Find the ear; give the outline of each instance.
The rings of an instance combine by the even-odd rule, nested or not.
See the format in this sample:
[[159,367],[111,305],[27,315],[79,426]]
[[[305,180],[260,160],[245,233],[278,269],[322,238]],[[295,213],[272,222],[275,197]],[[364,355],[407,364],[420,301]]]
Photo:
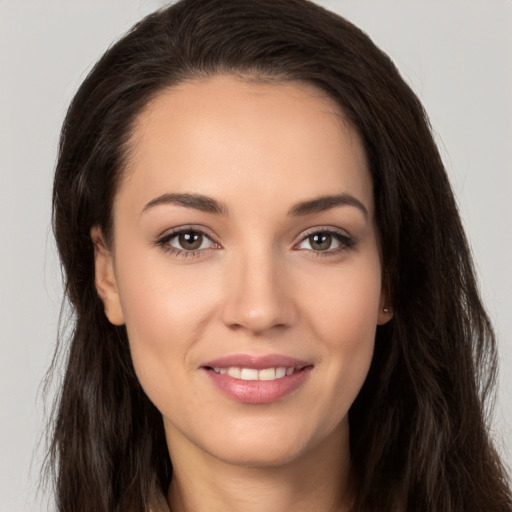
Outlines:
[[118,291],[114,269],[112,254],[105,244],[100,228],[96,226],[91,229],[90,235],[94,245],[95,273],[95,283],[96,289],[103,303],[106,316],[111,323],[115,325],[123,325],[125,322]]
[[393,318],[393,311],[391,305],[391,301],[389,295],[388,288],[385,284],[382,289],[381,295],[379,303],[379,309],[378,314],[377,325],[384,325]]

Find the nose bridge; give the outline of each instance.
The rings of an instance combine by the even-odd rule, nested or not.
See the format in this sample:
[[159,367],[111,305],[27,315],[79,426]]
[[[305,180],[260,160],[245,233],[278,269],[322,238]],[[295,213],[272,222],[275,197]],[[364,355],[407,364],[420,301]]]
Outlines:
[[285,266],[271,243],[259,244],[253,240],[244,247],[234,251],[228,264],[223,313],[224,323],[230,327],[243,328],[254,334],[262,333],[274,327],[282,327],[290,325],[295,319],[294,307]]

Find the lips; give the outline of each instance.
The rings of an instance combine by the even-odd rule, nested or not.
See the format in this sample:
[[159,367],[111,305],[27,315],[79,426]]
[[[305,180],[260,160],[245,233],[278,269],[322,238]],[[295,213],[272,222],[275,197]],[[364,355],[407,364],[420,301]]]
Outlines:
[[283,398],[296,389],[304,382],[314,365],[310,362],[280,355],[269,355],[258,357],[241,354],[225,357],[207,362],[201,368],[218,390],[231,399],[242,403],[261,404],[274,402]]

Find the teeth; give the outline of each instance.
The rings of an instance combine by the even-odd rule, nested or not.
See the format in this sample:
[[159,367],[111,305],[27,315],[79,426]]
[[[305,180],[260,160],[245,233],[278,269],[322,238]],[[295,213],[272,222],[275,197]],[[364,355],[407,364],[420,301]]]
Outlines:
[[230,367],[229,369],[228,367],[227,375],[234,378],[240,379],[241,377],[241,369],[237,367]]
[[237,379],[249,381],[257,381],[255,380],[270,381],[294,374],[295,369],[294,367],[286,368],[287,367],[268,368],[260,370],[249,368],[232,367],[226,368],[218,368],[216,367],[211,369],[216,373],[229,376]]
[[254,369],[242,368],[241,370],[241,374],[240,376],[241,380],[258,380],[259,373],[258,370]]
[[[278,367],[280,368],[276,368],[276,378],[281,378],[285,376],[286,374],[286,368],[284,367]],[[293,370],[292,368],[292,372],[293,374]]]
[[276,378],[276,370],[273,368],[267,368],[269,369],[264,369],[259,371],[258,374],[258,379],[261,380],[275,380]]

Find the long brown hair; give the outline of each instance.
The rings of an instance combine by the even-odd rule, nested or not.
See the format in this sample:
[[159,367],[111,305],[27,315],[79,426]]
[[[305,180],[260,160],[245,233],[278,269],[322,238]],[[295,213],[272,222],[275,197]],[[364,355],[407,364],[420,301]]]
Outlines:
[[64,378],[56,404],[49,461],[54,477],[58,510],[68,512],[144,511],[154,495],[166,491],[173,473],[160,414],[141,389],[134,372],[125,329],[108,323],[94,285],[93,245],[90,236],[91,227],[98,224],[108,239],[111,234],[111,207],[116,188],[122,177],[134,121],[151,99],[166,88],[185,80],[224,72],[258,79],[308,82],[328,93],[339,105],[361,135],[370,164],[385,277],[392,298],[394,319],[377,330],[375,354],[368,377],[350,412],[352,472],[358,489],[353,512],[388,511],[471,512],[512,510],[512,502],[507,477],[488,435],[486,404],[496,376],[495,338],[478,294],[470,253],[451,188],[422,106],[389,59],[361,30],[342,18],[306,0],[183,0],[144,19],[105,53],[78,90],[63,125],[53,193],[54,230],[66,278],[65,291],[74,311]]

